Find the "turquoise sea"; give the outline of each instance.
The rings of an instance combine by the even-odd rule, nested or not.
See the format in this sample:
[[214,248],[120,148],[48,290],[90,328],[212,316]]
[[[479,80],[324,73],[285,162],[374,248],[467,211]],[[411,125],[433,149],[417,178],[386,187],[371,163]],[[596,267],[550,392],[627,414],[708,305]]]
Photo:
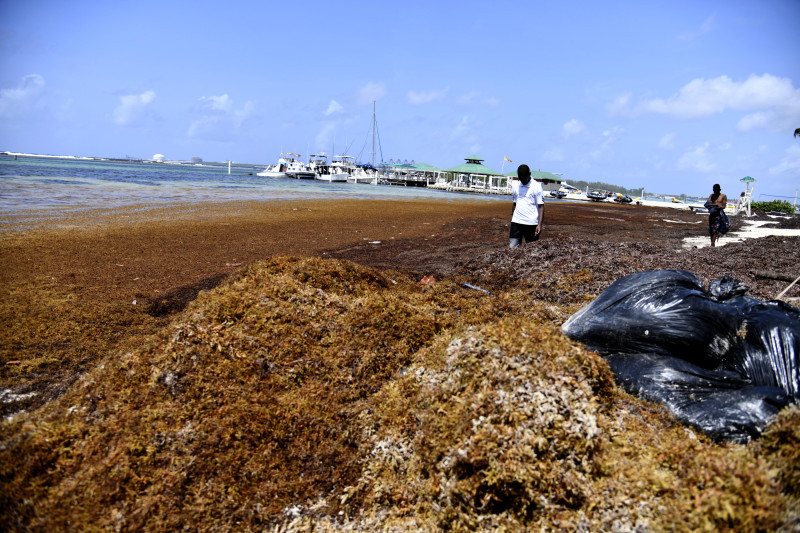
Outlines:
[[258,200],[317,199],[445,199],[455,201],[491,201],[508,200],[502,196],[447,192],[413,187],[324,182],[309,180],[263,178],[256,175],[264,166],[232,164],[228,175],[228,163],[178,164],[25,156],[1,155],[0,160],[0,222],[7,224],[35,213],[68,212],[100,208],[117,208],[131,206],[167,207],[171,205]]

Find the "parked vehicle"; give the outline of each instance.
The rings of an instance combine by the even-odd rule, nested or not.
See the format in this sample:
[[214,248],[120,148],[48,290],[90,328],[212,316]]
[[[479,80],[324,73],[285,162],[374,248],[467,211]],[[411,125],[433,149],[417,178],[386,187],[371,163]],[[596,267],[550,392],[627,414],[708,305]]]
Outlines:
[[598,202],[603,201],[607,199],[607,195],[604,193],[597,191],[589,191],[586,196],[590,199],[590,200]]

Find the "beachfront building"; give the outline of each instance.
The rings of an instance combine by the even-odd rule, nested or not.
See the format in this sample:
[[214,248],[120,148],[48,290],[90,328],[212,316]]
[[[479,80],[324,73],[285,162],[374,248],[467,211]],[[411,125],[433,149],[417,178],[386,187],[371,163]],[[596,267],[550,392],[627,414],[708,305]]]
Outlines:
[[506,194],[510,193],[510,186],[511,180],[506,176],[482,164],[483,159],[475,155],[465,158],[466,163],[441,171],[437,180],[431,187],[450,190],[478,191],[491,193]]
[[[533,179],[541,183],[544,192],[558,190],[562,187],[563,181],[560,175],[539,170],[531,170],[532,179]],[[517,179],[517,171],[516,169],[505,175],[512,179]]]
[[416,173],[421,176],[425,178],[427,181],[432,183],[436,182],[442,171],[442,169],[426,163],[415,163],[413,166]]
[[411,186],[417,186],[426,187],[430,184],[436,182],[442,170],[436,167],[425,163],[405,162],[395,162],[391,161],[383,165],[383,172],[380,182],[385,184]]

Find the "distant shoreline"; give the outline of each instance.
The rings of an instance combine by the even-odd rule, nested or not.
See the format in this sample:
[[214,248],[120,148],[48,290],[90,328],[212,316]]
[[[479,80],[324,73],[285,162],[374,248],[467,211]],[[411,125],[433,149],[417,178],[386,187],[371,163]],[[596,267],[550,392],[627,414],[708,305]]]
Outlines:
[[[90,156],[57,155],[20,153],[16,152],[0,151],[0,156],[27,157],[33,158],[56,159],[60,159],[74,161],[116,162],[129,163],[136,163],[164,165],[172,164],[179,165],[192,165],[197,163],[187,160],[171,160],[159,161],[151,159],[137,158],[106,157]],[[241,167],[249,167],[260,168],[266,165],[266,163],[254,163],[230,162],[234,165]],[[205,165],[218,166],[227,165],[227,161],[218,162],[216,161],[203,161],[199,164]]]

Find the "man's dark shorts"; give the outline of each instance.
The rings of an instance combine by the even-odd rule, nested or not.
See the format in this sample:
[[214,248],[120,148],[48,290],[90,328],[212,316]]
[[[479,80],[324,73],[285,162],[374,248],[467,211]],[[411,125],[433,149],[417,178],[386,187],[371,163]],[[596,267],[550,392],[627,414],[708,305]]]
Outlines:
[[524,236],[525,242],[531,242],[539,240],[541,233],[536,235],[536,225],[528,225],[511,222],[510,227],[510,233],[509,237],[512,239],[518,239],[521,241]]

